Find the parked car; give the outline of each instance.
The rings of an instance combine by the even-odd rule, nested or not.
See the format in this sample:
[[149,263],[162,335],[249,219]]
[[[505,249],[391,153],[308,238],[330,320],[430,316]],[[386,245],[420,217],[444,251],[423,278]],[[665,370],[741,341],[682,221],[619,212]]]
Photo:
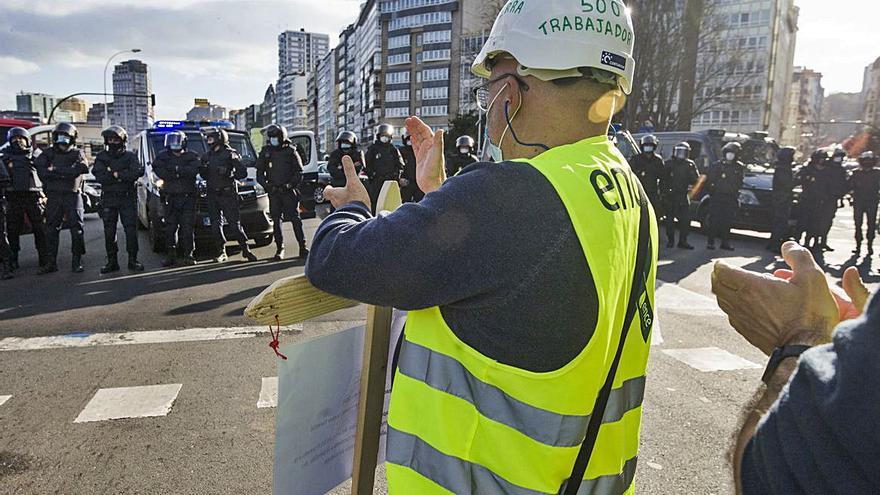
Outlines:
[[[145,175],[138,181],[137,188],[139,222],[142,228],[149,230],[149,237],[152,249],[156,252],[165,251],[164,217],[161,189],[157,184],[158,178],[153,171],[152,164],[155,158],[164,148],[165,133],[179,131],[186,133],[188,149],[200,155],[208,150],[201,132],[202,127],[215,126],[224,127],[229,135],[230,145],[238,151],[248,168],[248,177],[239,183],[241,223],[249,239],[253,240],[258,247],[265,246],[272,242],[273,226],[269,212],[267,192],[255,181],[256,172],[254,167],[257,156],[247,132],[233,130],[230,122],[157,121],[153,127],[140,133],[132,139],[131,147],[145,168]],[[196,204],[195,238],[197,250],[209,247],[213,242],[203,181],[200,176],[197,180],[201,192]],[[228,237],[233,237],[229,226],[224,224],[224,229]]]
[[[739,229],[767,232],[772,231],[773,210],[772,199],[773,165],[779,145],[764,132],[753,132],[748,134],[729,132],[722,130],[706,130],[685,132],[664,132],[652,133],[659,141],[659,152],[665,160],[669,159],[676,144],[686,141],[691,147],[691,159],[695,161],[701,173],[705,174],[710,166],[721,159],[723,146],[730,142],[738,142],[744,147],[740,159],[745,165],[744,184],[739,195],[740,206],[733,227]],[[711,195],[703,190],[699,195],[691,200],[692,217],[703,226],[707,220]],[[792,221],[797,218],[797,202],[799,195],[799,188],[795,188],[795,203],[792,209]],[[647,134],[638,134],[634,137],[638,139]]]

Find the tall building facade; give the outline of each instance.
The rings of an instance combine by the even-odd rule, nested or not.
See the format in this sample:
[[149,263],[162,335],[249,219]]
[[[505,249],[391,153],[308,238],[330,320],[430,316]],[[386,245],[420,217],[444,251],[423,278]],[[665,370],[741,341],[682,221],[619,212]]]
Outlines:
[[336,67],[336,50],[331,50],[326,57],[320,60],[310,80],[310,97],[309,112],[310,128],[315,134],[319,150],[328,152],[333,149],[333,144],[336,137],[336,111],[337,87],[335,83]]
[[325,57],[329,50],[329,35],[301,31],[283,31],[278,37],[278,80],[275,88],[277,103],[277,116],[278,122],[292,130],[306,127],[299,114],[303,105],[307,105],[308,96],[307,89],[307,79],[319,60]]
[[42,122],[46,122],[57,101],[54,96],[40,93],[22,92],[16,95],[16,99],[17,111],[22,112],[32,112],[38,114]]
[[880,126],[880,57],[871,64],[866,67],[861,96],[861,101],[864,108],[864,112],[862,118],[863,121],[871,125]]
[[[92,125],[102,125],[104,117],[104,103],[97,103],[90,107],[87,113],[86,122]],[[109,102],[107,105],[108,114],[112,123],[114,116],[113,103]]]
[[91,107],[90,103],[79,98],[70,98],[62,102],[59,106],[59,108],[71,112],[72,122],[78,122],[82,123],[87,122],[88,114]]
[[695,96],[699,100],[709,94],[724,94],[723,98],[713,97],[712,105],[704,105],[705,110],[694,116],[691,129],[701,130],[722,128],[737,132],[767,131],[771,137],[779,138],[782,134],[791,85],[799,10],[791,0],[748,0],[733,2],[726,0],[711,0],[714,15],[720,19],[721,31],[714,42],[700,45],[697,74],[713,74],[704,84],[702,91]]
[[822,107],[824,100],[824,89],[822,85],[822,74],[803,67],[795,67],[790,91],[787,115],[781,139],[783,145],[796,147],[802,154],[807,155],[817,146],[819,136],[817,124],[810,124],[821,120]]
[[113,94],[125,94],[138,96],[122,96],[114,98],[114,116],[112,120],[113,124],[122,126],[131,136],[149,127],[154,119],[154,110],[151,104],[150,97],[152,90],[150,73],[147,64],[137,60],[129,60],[116,65],[113,74]]
[[227,108],[219,105],[212,104],[206,99],[199,98],[195,99],[193,108],[188,111],[186,115],[186,120],[195,121],[211,121],[224,120],[228,118],[229,113]]

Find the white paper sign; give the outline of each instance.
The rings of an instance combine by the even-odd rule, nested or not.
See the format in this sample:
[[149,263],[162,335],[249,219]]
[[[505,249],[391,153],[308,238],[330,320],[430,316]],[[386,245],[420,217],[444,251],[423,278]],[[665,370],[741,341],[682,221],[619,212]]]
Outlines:
[[[276,435],[274,473],[274,493],[278,495],[323,495],[351,477],[354,451],[361,370],[363,355],[365,327],[361,326],[302,343],[284,346],[280,352],[287,356],[287,360],[278,359],[278,404],[276,412]],[[391,363],[405,320],[406,312],[395,311],[392,324],[385,401],[378,462],[384,463],[387,413],[392,369]]]

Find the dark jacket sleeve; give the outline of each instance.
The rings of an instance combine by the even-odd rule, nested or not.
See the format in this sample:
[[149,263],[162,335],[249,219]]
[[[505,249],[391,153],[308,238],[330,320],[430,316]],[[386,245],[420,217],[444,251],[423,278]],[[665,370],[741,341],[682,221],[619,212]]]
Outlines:
[[402,155],[397,147],[391,146],[392,151],[395,156],[396,164],[397,165],[396,174],[395,174],[398,179],[402,176],[403,171],[405,167],[405,162]]
[[265,147],[260,153],[255,164],[256,172],[256,179],[259,184],[265,188],[268,187],[267,179],[266,177],[267,173],[267,169],[269,162],[269,155]]
[[[497,164],[476,165],[467,173],[447,180],[440,189],[427,195],[421,203],[407,203],[391,214],[373,218],[365,205],[357,203],[346,205],[325,219],[316,233],[306,268],[306,275],[315,286],[329,293],[373,304],[412,310],[447,304],[477,296],[497,289],[498,277],[479,275],[491,271],[493,259],[500,260],[506,257],[504,246],[497,242],[498,232],[518,230],[517,226],[509,224],[517,221],[503,210],[510,207],[510,201],[497,199],[493,195],[506,193],[498,191]],[[487,222],[494,222],[492,229],[477,228]],[[472,253],[479,248],[483,256],[475,257]]]
[[230,152],[230,155],[233,166],[233,178],[237,180],[242,180],[247,178],[248,174],[247,167],[237,152]]
[[199,157],[198,173],[203,179],[207,179],[208,165],[208,154],[206,153]]
[[745,451],[742,464],[743,494],[780,494],[877,493],[880,479],[880,430],[875,426],[880,412],[880,321],[880,299],[873,297],[864,317],[841,324],[835,332],[832,344],[818,347],[804,353],[790,381],[761,423]]
[[93,168],[93,174],[98,182],[104,186],[116,181],[116,180],[112,175],[106,156],[102,153],[97,156]]
[[174,178],[174,174],[168,162],[164,153],[160,153],[156,158],[153,163],[153,172],[156,176],[164,181],[168,181]]
[[128,165],[126,169],[120,173],[120,178],[123,182],[130,183],[137,181],[140,177],[144,175],[145,168],[139,161],[134,153],[128,152],[127,155],[128,161]]
[[193,152],[186,152],[185,156],[189,157],[179,169],[178,174],[182,177],[188,177],[194,179],[200,173],[201,161],[198,155]]
[[45,183],[49,179],[53,178],[54,174],[48,170],[49,165],[49,161],[48,152],[42,152],[34,161],[34,165],[39,177],[41,181]]

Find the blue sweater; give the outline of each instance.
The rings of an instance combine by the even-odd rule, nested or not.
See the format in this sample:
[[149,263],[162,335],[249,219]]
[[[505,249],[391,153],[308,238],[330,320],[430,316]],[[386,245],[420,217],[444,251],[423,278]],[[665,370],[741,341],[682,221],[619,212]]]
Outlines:
[[840,324],[831,344],[814,348],[803,354],[790,381],[761,423],[745,451],[742,466],[743,494],[880,494],[880,430],[877,426],[880,412],[880,298],[874,297],[862,318]]
[[325,219],[316,234],[305,272],[312,284],[326,292],[372,304],[413,310],[439,306],[443,317],[456,336],[482,354],[499,362],[536,372],[556,371],[578,355],[592,336],[597,320],[598,302],[592,276],[567,211],[550,182],[537,169],[522,163],[474,163],[417,203],[407,203],[392,214],[373,218],[365,204],[347,204]]

